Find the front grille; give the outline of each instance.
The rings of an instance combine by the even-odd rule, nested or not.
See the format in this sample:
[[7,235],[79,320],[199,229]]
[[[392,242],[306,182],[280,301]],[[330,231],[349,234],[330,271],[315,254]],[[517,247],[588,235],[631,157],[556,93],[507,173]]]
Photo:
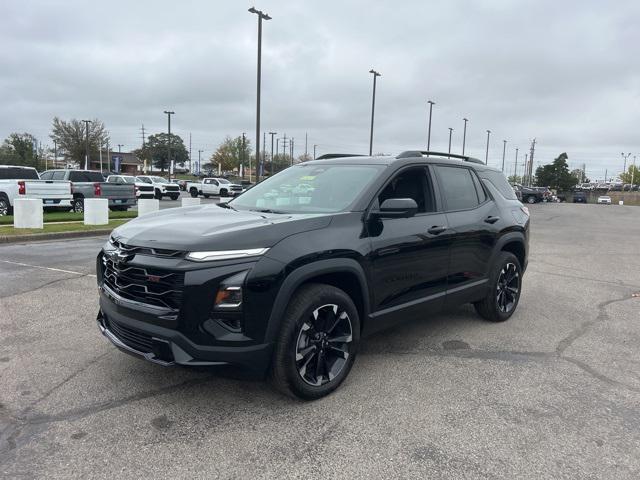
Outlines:
[[166,187],[166,191],[179,191],[179,186],[175,185],[167,185]]
[[109,320],[105,322],[108,330],[109,330],[124,343],[130,347],[141,352],[147,353],[153,351],[153,342],[152,337],[144,333],[127,327],[114,321]]
[[232,191],[241,191],[242,189],[242,187],[240,186],[233,186],[231,187],[230,187]]
[[140,191],[147,191],[152,192],[154,190],[153,186],[139,186],[138,189]]
[[126,263],[118,262],[106,254],[102,257],[103,269],[102,277],[104,284],[116,294],[126,299],[145,304],[178,310],[181,308],[184,285],[184,274],[180,273],[144,267],[132,266]]

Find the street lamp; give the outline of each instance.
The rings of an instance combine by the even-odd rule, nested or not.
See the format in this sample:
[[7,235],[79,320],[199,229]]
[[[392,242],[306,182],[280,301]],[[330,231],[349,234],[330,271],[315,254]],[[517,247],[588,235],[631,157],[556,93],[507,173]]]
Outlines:
[[269,132],[269,134],[271,137],[271,162],[270,175],[273,175],[274,173],[273,165],[274,145],[274,136],[278,133],[276,132]]
[[376,85],[376,81],[377,77],[382,75],[380,73],[372,69],[368,72],[373,75],[373,85],[372,104],[371,119],[370,136],[369,155],[372,156],[373,135],[374,121],[375,105]]
[[448,152],[450,155],[451,151],[451,147],[452,137],[453,128],[449,127],[449,141]]
[[503,148],[502,165],[502,172],[504,172],[505,160],[506,148],[507,140],[503,140]]
[[462,151],[462,155],[464,155],[465,151],[466,135],[468,118],[463,118],[464,123],[463,140]]
[[429,108],[428,132],[427,151],[430,151],[431,127],[432,115],[432,109],[435,104],[432,100],[428,100]]
[[[260,121],[261,87],[261,59],[262,37],[262,20],[270,20],[272,17],[265,13],[252,7],[248,9],[248,12],[258,15],[258,41],[257,64],[257,89],[256,124],[256,143],[255,147],[256,155],[256,163],[259,163],[260,153]],[[251,182],[251,169],[249,172],[249,179]]]
[[624,173],[626,173],[626,165],[628,157],[631,156],[631,153],[627,153],[626,156],[624,152],[621,153],[621,154],[624,160],[623,174]]
[[89,124],[92,122],[89,120],[82,120],[85,124],[86,129],[85,130],[85,170],[89,170]]
[[488,164],[488,158],[489,140],[491,131],[489,130],[487,130],[487,138],[486,149],[485,164]]
[[[167,114],[168,120],[168,135],[167,139],[168,157],[170,176],[173,172],[172,173],[171,162],[171,115],[175,114],[175,112],[171,111],[164,111],[165,114]],[[164,168],[162,168],[162,173],[164,173]]]

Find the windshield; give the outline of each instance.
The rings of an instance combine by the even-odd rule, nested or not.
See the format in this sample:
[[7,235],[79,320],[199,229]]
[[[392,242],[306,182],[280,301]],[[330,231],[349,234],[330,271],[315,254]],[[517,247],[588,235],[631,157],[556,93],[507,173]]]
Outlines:
[[153,176],[154,177],[150,177],[154,183],[169,183],[167,180],[161,177]]
[[330,165],[302,165],[291,167],[256,185],[228,204],[238,209],[263,210],[270,210],[276,213],[333,213],[341,211],[347,208],[384,167],[383,165]]
[[227,184],[232,183],[226,179],[221,179],[223,178],[219,179],[218,178],[219,183],[223,184]]
[[134,184],[136,183],[136,179],[133,177],[121,177],[125,183],[130,184]]

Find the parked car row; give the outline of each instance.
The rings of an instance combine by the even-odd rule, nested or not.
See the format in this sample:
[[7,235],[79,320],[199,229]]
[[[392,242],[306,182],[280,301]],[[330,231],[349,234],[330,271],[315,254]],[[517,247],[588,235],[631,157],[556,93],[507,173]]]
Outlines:
[[578,191],[601,191],[605,192],[610,191],[638,191],[640,186],[640,185],[634,185],[616,182],[612,183],[584,183],[576,185],[575,190]]

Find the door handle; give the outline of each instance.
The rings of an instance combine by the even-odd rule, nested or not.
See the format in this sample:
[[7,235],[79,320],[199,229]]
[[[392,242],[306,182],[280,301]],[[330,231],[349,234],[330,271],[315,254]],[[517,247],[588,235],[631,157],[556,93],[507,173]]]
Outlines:
[[445,226],[433,226],[427,230],[429,234],[438,235],[441,233],[442,233],[447,230],[447,227]]
[[500,217],[494,216],[489,216],[484,220],[486,223],[493,224],[500,220]]

